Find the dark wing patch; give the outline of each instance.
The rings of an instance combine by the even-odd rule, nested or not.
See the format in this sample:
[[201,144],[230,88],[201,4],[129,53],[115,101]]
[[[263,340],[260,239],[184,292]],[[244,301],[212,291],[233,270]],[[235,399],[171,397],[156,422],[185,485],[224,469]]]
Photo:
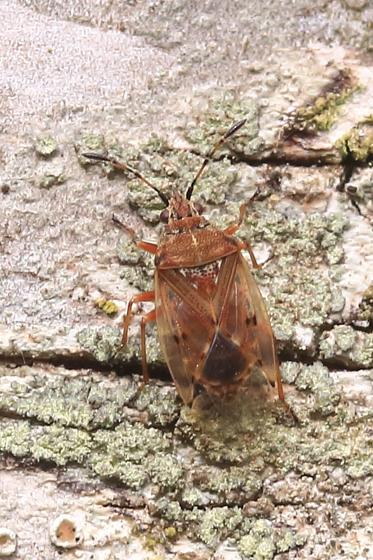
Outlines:
[[231,340],[218,331],[210,347],[203,369],[203,373],[207,381],[214,382],[231,383],[238,374],[245,370],[246,366],[246,360],[240,348]]

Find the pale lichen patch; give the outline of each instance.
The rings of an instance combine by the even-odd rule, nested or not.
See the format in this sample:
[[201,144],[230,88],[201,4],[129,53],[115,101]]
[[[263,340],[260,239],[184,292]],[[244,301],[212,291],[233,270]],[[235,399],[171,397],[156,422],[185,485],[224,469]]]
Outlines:
[[[294,507],[307,508],[310,500],[317,500],[320,491],[333,494],[342,480],[345,499],[356,503],[364,496],[360,481],[371,476],[371,468],[368,430],[362,422],[354,423],[343,401],[332,400],[336,392],[324,366],[317,364],[292,371],[291,364],[286,367],[292,380],[299,388],[298,405],[305,409],[300,424],[292,424],[283,409],[272,404],[249,387],[247,394],[241,394],[233,401],[197,409],[179,408],[175,394],[158,382],[139,393],[134,382],[99,376],[62,379],[55,375],[43,379],[34,375],[33,382],[24,367],[22,381],[14,376],[12,409],[7,409],[14,417],[1,420],[0,449],[6,455],[59,466],[74,465],[87,470],[90,476],[115,485],[125,493],[140,493],[155,523],[149,534],[162,534],[162,528],[174,527],[180,535],[184,534],[213,549],[228,538],[234,547],[244,547],[247,553],[253,541],[263,558],[302,546],[300,527],[291,528],[286,536],[271,525],[279,507],[286,507],[290,500]],[[328,415],[321,421],[320,414],[315,415],[313,400],[326,395]],[[36,405],[42,387],[51,401],[45,414]],[[149,403],[161,403],[164,398],[166,403],[158,416],[155,410],[146,411]],[[76,412],[64,417],[61,413],[64,398]],[[24,420],[16,417],[21,403]],[[86,408],[78,408],[79,401],[84,401]],[[348,422],[349,440],[344,437]],[[49,425],[43,423],[48,417]]]
[[328,363],[356,369],[363,368],[373,368],[373,337],[372,333],[355,330],[351,326],[345,325],[336,325],[332,331],[323,333],[320,340],[320,353],[323,359]]

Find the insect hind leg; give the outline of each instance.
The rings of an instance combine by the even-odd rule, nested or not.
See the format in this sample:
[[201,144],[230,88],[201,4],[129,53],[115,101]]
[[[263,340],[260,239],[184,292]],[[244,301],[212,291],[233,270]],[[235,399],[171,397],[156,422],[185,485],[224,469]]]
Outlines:
[[148,383],[150,378],[149,373],[146,355],[146,334],[145,330],[146,328],[146,324],[150,322],[154,322],[156,319],[156,310],[154,309],[142,317],[141,322],[141,348],[142,364],[143,384]]
[[126,346],[128,338],[128,329],[134,315],[132,309],[134,303],[145,302],[154,302],[155,298],[155,294],[154,291],[142,292],[144,293],[137,294],[132,297],[131,298],[128,303],[126,315],[124,316],[123,325],[122,324],[123,329],[121,343],[122,346]]
[[[155,296],[154,290],[134,295],[129,301],[126,314],[123,321],[123,330],[121,343],[122,347],[127,345],[128,335],[128,329],[134,315],[132,309],[134,303],[143,302],[154,302]],[[149,381],[149,374],[146,356],[146,333],[145,331],[147,323],[152,322],[156,320],[156,310],[154,309],[143,315],[141,319],[140,332],[141,356],[143,380],[144,385]]]

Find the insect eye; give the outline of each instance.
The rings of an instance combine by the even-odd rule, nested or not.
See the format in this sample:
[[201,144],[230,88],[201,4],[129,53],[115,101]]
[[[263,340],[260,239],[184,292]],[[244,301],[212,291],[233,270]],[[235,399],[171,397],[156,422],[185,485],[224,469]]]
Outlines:
[[160,221],[164,223],[168,223],[169,219],[169,211],[167,208],[163,210],[160,215]]
[[201,215],[204,211],[204,207],[199,202],[195,202],[194,205],[194,207],[198,214]]

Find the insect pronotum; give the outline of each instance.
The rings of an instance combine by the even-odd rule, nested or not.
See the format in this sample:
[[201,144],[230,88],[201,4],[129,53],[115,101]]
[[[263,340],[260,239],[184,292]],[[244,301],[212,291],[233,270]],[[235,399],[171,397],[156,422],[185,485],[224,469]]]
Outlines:
[[242,254],[242,250],[248,250],[254,269],[259,267],[250,245],[234,236],[244,219],[246,204],[241,205],[238,221],[222,230],[212,226],[202,214],[202,205],[191,201],[194,187],[212,156],[222,144],[245,124],[245,119],[234,124],[211,149],[184,195],[175,188],[169,198],[135,169],[112,158],[93,153],[82,154],[87,158],[111,164],[114,168],[130,172],[156,192],[166,206],[161,215],[161,221],[166,222],[158,244],[139,240],[134,231],[113,216],[114,222],[123,229],[137,247],[155,255],[155,277],[154,290],[135,295],[129,301],[123,324],[122,344],[126,345],[129,326],[133,317],[133,305],[138,302],[155,302],[155,308],[141,317],[141,339],[142,367],[144,382],[150,380],[146,356],[145,330],[148,323],[156,320],[161,348],[179,394],[186,405],[192,402],[198,386],[202,386],[211,395],[222,397],[235,393],[247,380],[254,369],[259,368],[271,384],[276,385],[279,398],[284,402],[284,397],[273,333],[261,294]]

